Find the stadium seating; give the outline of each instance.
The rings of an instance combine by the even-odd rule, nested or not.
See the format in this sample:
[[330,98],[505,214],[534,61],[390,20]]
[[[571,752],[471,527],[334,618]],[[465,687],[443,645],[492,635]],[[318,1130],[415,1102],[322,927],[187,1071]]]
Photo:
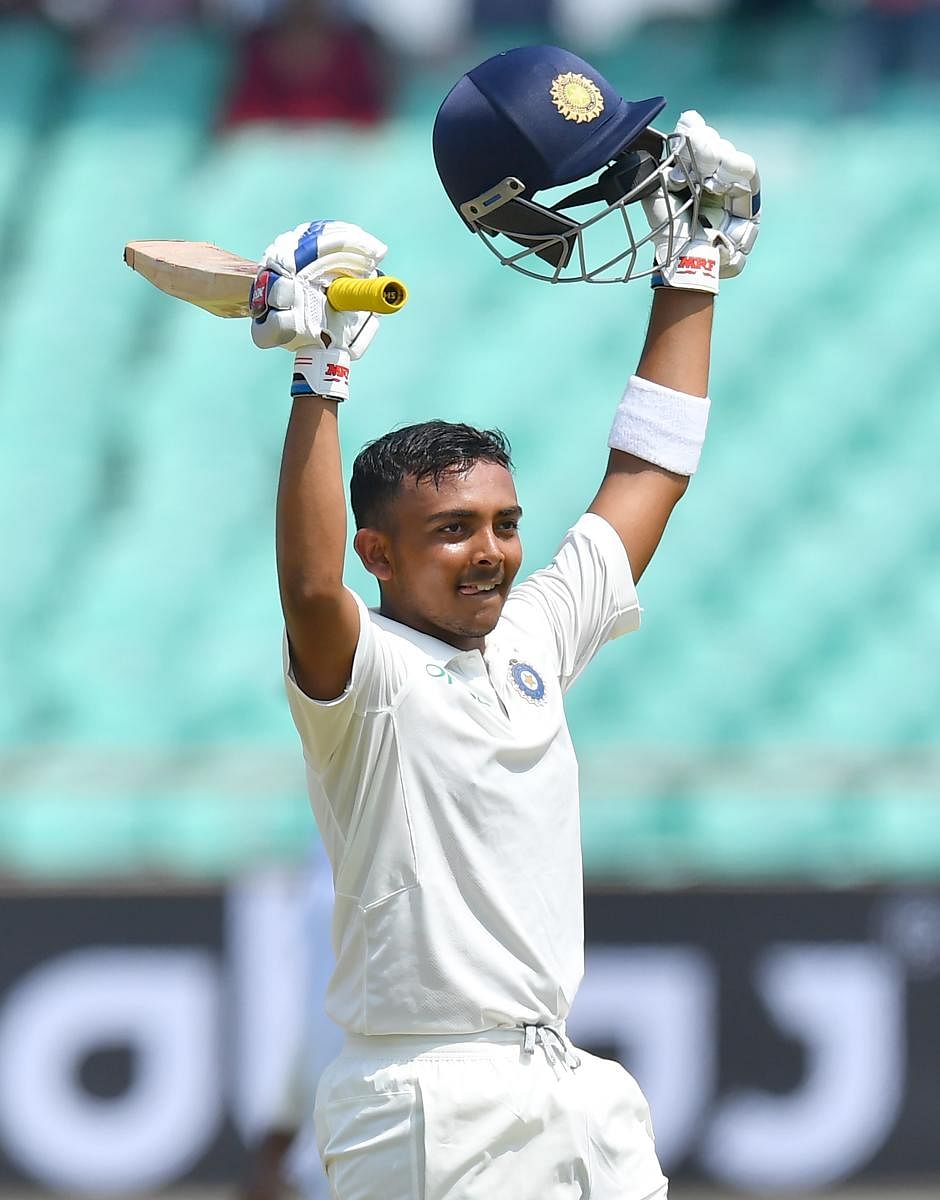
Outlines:
[[[429,123],[451,71],[415,72],[392,119],[379,131],[253,129],[217,137],[212,127],[227,68],[227,46],[194,29],[165,31],[141,43],[130,60],[91,73],[38,25],[0,24],[0,60],[10,101],[0,120],[0,228],[8,258],[39,298],[0,324],[0,509],[4,516],[4,569],[0,576],[0,872],[56,876],[94,872],[223,873],[255,857],[301,855],[309,833],[297,743],[282,697],[272,531],[277,465],[286,412],[286,357],[253,351],[246,328],[167,300],[120,266],[122,242],[133,237],[201,237],[254,256],[281,226],[311,215],[343,215],[390,241],[389,266],[409,279],[413,298],[358,367],[342,421],[345,459],[391,425],[438,415],[502,426],[513,438],[529,569],[541,564],[590,498],[603,470],[609,413],[638,352],[649,296],[644,288],[548,288],[504,271],[478,247],[443,200],[429,153]],[[571,693],[571,722],[584,764],[584,839],[588,873],[617,880],[919,877],[940,867],[939,841],[929,820],[931,745],[939,721],[940,500],[930,486],[940,415],[932,384],[940,364],[931,303],[940,229],[911,205],[916,189],[882,161],[873,180],[872,145],[890,146],[896,164],[917,155],[916,195],[935,196],[940,162],[921,153],[932,132],[900,94],[866,117],[810,119],[820,92],[797,80],[783,103],[757,78],[712,79],[720,43],[674,37],[668,86],[655,80],[658,55],[627,49],[600,64],[614,79],[629,75],[637,93],[678,92],[760,152],[767,198],[766,228],[749,274],[721,297],[712,390],[716,405],[704,461],[642,585],[643,632],[604,654]],[[371,583],[351,561],[351,579],[372,600]]]

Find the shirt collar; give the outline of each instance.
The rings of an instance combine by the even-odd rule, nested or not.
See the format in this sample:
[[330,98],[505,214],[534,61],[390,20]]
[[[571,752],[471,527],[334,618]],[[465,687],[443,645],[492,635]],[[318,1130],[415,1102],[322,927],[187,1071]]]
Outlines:
[[402,637],[424,653],[439,666],[444,667],[449,666],[468,652],[381,614],[378,609],[373,608],[369,610],[373,618],[381,627],[398,636]]

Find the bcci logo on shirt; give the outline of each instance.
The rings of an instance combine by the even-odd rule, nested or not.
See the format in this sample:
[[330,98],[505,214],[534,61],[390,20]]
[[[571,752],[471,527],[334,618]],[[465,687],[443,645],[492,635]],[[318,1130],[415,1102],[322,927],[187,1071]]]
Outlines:
[[545,698],[545,684],[536,670],[531,665],[513,659],[510,663],[510,677],[515,687],[527,701],[537,704],[543,703]]

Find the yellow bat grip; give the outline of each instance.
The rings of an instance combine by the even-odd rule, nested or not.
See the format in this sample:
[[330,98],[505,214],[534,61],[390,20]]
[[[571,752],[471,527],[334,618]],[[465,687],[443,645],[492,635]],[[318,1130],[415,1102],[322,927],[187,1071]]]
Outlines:
[[368,311],[380,314],[388,314],[398,312],[407,301],[408,293],[404,283],[388,276],[381,275],[373,279],[365,279],[342,277],[330,284],[327,290],[327,299],[336,311]]

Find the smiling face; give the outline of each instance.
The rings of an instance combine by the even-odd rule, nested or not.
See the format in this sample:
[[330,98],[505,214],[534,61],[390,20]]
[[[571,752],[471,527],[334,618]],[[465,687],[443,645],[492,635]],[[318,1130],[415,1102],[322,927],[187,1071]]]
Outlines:
[[518,528],[521,511],[509,469],[495,462],[479,461],[464,472],[449,471],[436,486],[432,478],[406,477],[397,495],[390,502],[382,529],[362,528],[356,534],[355,547],[366,568],[380,580],[383,615],[463,649],[482,649],[486,635],[494,628],[523,557]]

